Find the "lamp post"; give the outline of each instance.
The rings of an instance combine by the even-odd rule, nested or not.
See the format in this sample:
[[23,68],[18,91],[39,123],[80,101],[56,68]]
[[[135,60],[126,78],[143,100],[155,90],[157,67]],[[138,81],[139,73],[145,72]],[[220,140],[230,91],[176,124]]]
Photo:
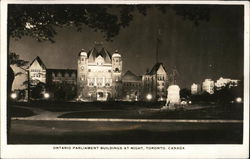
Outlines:
[[49,99],[50,98],[50,94],[46,92],[45,94],[44,92],[44,97],[45,99]]
[[17,97],[17,94],[14,92],[10,94],[10,96],[14,101]]
[[146,98],[147,98],[148,101],[151,101],[152,99],[152,95],[151,94],[147,94]]

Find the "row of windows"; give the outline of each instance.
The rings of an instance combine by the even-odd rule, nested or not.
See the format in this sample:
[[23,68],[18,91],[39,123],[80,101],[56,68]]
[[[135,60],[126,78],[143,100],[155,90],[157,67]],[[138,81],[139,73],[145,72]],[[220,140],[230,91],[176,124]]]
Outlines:
[[40,77],[38,78],[43,77],[45,76],[43,75],[37,74],[33,74],[31,77],[31,78],[36,77]]
[[42,72],[44,70],[36,69],[31,69],[30,72]]
[[75,81],[71,80],[51,80],[55,83],[64,83],[71,84],[75,84]]
[[157,82],[157,86],[164,86],[166,84],[162,83]]
[[[162,75],[157,75],[157,80],[162,81],[166,80],[164,79],[166,78]],[[152,80],[152,77],[145,77],[146,82],[147,81]]]
[[[111,72],[111,70],[106,71],[96,70],[93,72]],[[88,68],[88,72],[91,72],[93,70],[89,69]],[[82,67],[82,70],[84,70],[84,67]]]
[[[164,82],[160,83],[161,82],[157,82],[157,86],[164,86],[166,84]],[[152,83],[144,83],[144,85],[150,87],[148,86],[152,86]]]
[[70,74],[72,75],[70,76],[69,73],[65,73],[64,76],[63,75],[63,74],[59,72],[60,73],[54,74],[56,73],[52,73],[52,77],[66,77],[66,78],[69,77],[75,78],[76,76],[76,74],[74,73]]
[[164,81],[162,80],[164,80],[164,76],[159,76],[158,74],[157,79],[158,80]]
[[137,86],[138,87],[142,85],[139,83],[123,83],[124,86],[132,86],[136,87]]
[[107,87],[111,86],[111,83],[106,83],[103,85],[103,83],[96,83],[96,85],[92,82],[90,82],[89,81],[88,86],[107,86]]
[[[106,83],[104,82],[110,82],[108,83],[112,82],[112,79],[111,78],[107,78],[103,77],[104,78],[90,78],[86,79],[90,82],[94,82],[92,83],[96,82],[94,81],[102,83],[102,82]],[[83,77],[85,77],[84,75]]]

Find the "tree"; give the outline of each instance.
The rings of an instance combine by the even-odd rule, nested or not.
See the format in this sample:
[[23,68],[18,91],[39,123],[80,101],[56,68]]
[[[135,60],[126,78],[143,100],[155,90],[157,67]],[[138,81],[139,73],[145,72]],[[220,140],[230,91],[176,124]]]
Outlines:
[[180,90],[180,97],[183,98],[187,99],[190,98],[191,94],[191,90],[187,89],[188,88],[184,88]]
[[147,9],[154,7],[158,9],[163,13],[165,13],[170,9],[175,10],[176,14],[181,16],[185,19],[192,20],[197,26],[199,21],[204,20],[209,20],[210,10],[209,6],[195,5],[58,5],[43,5],[11,4],[8,10],[8,32],[10,37],[17,38],[21,38],[24,36],[30,36],[34,37],[37,41],[48,41],[54,42],[53,38],[56,34],[55,27],[74,26],[76,27],[77,31],[81,31],[83,24],[91,28],[95,31],[99,31],[103,33],[104,37],[108,40],[112,40],[113,37],[119,34],[120,29],[128,26],[133,19],[133,15],[134,11],[137,11],[143,15],[147,16]]
[[15,65],[19,67],[23,67],[27,65],[29,62],[24,60],[20,59],[20,56],[14,52],[10,52],[9,54],[10,60],[9,58],[10,62],[10,65]]
[[[20,59],[19,55],[14,52],[10,52],[9,57],[10,57],[9,61],[10,59],[10,65],[15,65],[20,68],[24,70],[26,70],[22,67],[28,66],[26,65],[30,62]],[[15,75],[16,76],[23,74],[23,72],[16,72]]]
[[42,99],[43,97],[43,93],[45,90],[45,83],[39,81],[36,85],[32,86],[31,87],[31,97],[34,99]]

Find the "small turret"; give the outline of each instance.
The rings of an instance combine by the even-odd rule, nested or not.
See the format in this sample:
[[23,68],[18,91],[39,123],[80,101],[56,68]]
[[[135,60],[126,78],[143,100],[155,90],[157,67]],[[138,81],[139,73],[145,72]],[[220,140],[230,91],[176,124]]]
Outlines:
[[81,49],[80,53],[79,51],[79,56],[87,56],[87,51],[86,53],[84,49]]
[[113,72],[116,73],[121,73],[122,71],[122,63],[121,56],[118,52],[118,50],[116,50],[114,54],[112,56],[112,64]]

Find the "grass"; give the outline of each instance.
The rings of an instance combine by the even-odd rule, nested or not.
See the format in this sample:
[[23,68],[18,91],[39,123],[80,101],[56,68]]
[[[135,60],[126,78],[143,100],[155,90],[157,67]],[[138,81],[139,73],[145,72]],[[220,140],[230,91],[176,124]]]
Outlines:
[[180,110],[162,111],[155,109],[143,109],[121,110],[111,110],[91,111],[86,111],[69,113],[59,116],[59,118],[123,118],[144,119],[227,119],[242,120],[243,118],[243,111],[241,106],[233,105],[235,106],[221,107],[206,107],[202,109],[192,110],[186,110],[184,109]]
[[[208,104],[198,104],[202,109],[189,110],[183,109],[184,110],[161,111],[160,109],[165,103],[141,102],[87,102],[83,103],[67,102],[37,102],[35,103],[14,103],[11,105],[16,105],[30,107],[35,107],[54,112],[79,111],[77,112],[69,113],[58,116],[61,118],[123,118],[146,119],[228,119],[243,120],[243,105],[241,104],[214,105]],[[12,115],[16,117],[22,117],[34,115],[32,112],[26,109],[17,108],[13,107]]]
[[12,103],[11,106],[14,105],[24,106],[29,107],[34,107],[39,108],[50,111],[55,112],[71,111],[92,110],[124,110],[138,108],[158,108],[162,107],[165,103],[161,102],[124,102],[120,101],[100,102],[60,102],[42,101],[36,101],[38,102],[33,102],[29,103],[25,102]]
[[24,108],[14,107],[9,108],[12,110],[10,110],[11,114],[11,117],[27,117],[35,115],[35,113],[34,113],[30,110]]

